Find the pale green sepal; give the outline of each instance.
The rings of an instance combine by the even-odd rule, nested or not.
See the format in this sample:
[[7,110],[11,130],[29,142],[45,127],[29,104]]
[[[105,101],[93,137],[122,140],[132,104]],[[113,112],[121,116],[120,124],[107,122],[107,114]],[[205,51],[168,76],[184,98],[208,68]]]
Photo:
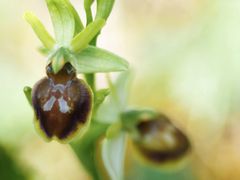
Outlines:
[[78,14],[78,13],[69,0],[64,0],[66,4],[67,5],[69,10],[72,14],[74,16],[75,24],[75,31],[74,35],[75,35],[82,31],[84,28],[83,24],[79,15]]
[[75,19],[73,15],[69,10],[69,6],[66,4],[65,0],[46,0],[51,17],[53,25],[56,38],[58,44],[65,46],[69,46],[70,43],[74,35],[75,29]]
[[30,24],[35,33],[39,39],[47,49],[52,49],[54,46],[55,45],[55,41],[52,36],[48,33],[46,29],[39,19],[31,12],[26,12],[24,15],[24,19]]

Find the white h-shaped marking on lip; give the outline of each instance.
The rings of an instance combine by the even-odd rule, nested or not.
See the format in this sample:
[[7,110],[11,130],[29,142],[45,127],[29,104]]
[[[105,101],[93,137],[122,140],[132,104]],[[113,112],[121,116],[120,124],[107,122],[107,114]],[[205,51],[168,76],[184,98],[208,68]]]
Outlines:
[[[44,104],[43,109],[45,111],[52,111],[50,110],[54,107],[53,106],[57,99],[58,101],[60,110],[60,112],[65,113],[69,112],[70,111],[70,107],[68,106],[67,101],[63,99],[63,96],[62,96],[59,98],[58,99],[54,96],[50,96],[52,97]],[[61,94],[63,94],[65,89],[71,85],[71,81],[68,81],[66,85],[60,84],[56,84],[56,86],[52,80],[51,79],[51,83],[53,87],[52,92],[55,92],[60,91]]]
[[53,106],[56,101],[56,100],[58,101],[60,110],[60,112],[65,113],[69,112],[70,111],[70,107],[68,106],[67,101],[63,99],[63,96],[57,100],[56,98],[56,97],[53,96],[44,104],[43,109],[45,111],[51,111],[51,110]]

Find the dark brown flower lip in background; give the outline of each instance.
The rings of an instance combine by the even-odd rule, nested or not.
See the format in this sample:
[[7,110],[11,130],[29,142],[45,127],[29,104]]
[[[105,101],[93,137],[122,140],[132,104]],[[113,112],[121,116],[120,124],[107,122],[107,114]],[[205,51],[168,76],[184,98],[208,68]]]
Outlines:
[[[183,157],[191,151],[191,145],[189,140],[186,135],[170,122],[170,121],[167,117],[163,115],[159,115],[159,117],[155,119],[147,120],[140,120],[137,126],[137,129],[139,133],[139,140],[134,140],[134,144],[137,149],[143,157],[151,162],[156,163],[164,163],[177,160]],[[145,141],[146,137],[151,137],[151,140],[148,142]]]
[[70,63],[66,63],[64,67],[55,75],[52,70],[51,64],[47,66],[46,70],[48,77],[46,77],[37,82],[34,87],[32,93],[32,98],[33,106],[36,118],[40,127],[39,127],[46,136],[47,138],[51,139],[55,137],[60,140],[64,140],[68,138],[73,134],[77,132],[83,125],[87,124],[88,119],[92,109],[92,93],[89,87],[84,81],[77,78],[75,69],[71,65]]

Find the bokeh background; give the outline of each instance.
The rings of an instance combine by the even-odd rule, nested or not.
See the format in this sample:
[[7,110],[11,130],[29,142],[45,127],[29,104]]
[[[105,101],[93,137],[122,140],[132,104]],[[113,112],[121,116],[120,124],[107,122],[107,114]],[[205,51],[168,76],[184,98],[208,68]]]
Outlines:
[[[170,117],[173,122],[188,135],[192,143],[193,151],[189,161],[184,169],[166,172],[156,168],[152,168],[141,163],[133,156],[134,152],[130,148],[127,154],[126,171],[126,179],[165,179],[236,180],[240,179],[240,120],[240,78],[240,1],[235,0],[118,0],[115,5],[113,12],[99,40],[99,46],[112,51],[128,59],[134,74],[134,78],[130,94],[130,102],[131,106],[155,108]],[[0,179],[11,169],[15,169],[16,175],[21,179],[24,175],[17,170],[19,166],[28,175],[28,179],[41,180],[56,180],[67,179],[71,180],[90,179],[68,146],[55,143],[45,143],[35,132],[32,121],[33,114],[23,94],[23,87],[27,85],[31,86],[44,75],[46,59],[40,55],[36,49],[41,45],[28,25],[21,16],[25,10],[30,10],[36,13],[52,33],[53,32],[48,12],[44,0],[35,0],[31,1],[23,0],[0,0],[0,7],[0,143]],[[83,0],[71,0],[80,13],[84,18]],[[99,74],[99,87],[106,84]]]

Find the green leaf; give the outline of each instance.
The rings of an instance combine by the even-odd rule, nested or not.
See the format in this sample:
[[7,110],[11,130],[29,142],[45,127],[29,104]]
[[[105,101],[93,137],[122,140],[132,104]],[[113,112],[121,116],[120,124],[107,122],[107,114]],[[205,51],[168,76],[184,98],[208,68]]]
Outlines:
[[46,0],[51,17],[54,28],[56,39],[59,44],[65,46],[69,46],[72,39],[74,35],[75,31],[75,20],[73,15],[69,9],[69,5],[66,4],[65,0]]
[[96,19],[101,18],[107,20],[112,10],[115,0],[97,0],[97,8]]
[[47,31],[43,24],[41,22],[34,14],[30,12],[26,12],[24,15],[24,19],[31,25],[33,30],[34,30],[35,33],[43,44],[47,49],[51,49],[53,48],[55,44],[55,40],[52,37]]
[[23,90],[25,95],[27,99],[29,104],[32,106],[32,98],[31,94],[32,92],[32,88],[27,86],[26,87],[25,86]]
[[131,73],[128,71],[125,72],[120,74],[115,83],[110,87],[111,93],[107,98],[105,102],[100,106],[96,114],[96,120],[100,122],[111,123],[113,123],[121,119],[120,115],[127,107],[128,97],[129,89],[131,78]]
[[85,49],[80,53],[76,55],[72,61],[73,64],[79,73],[88,73],[107,72],[111,72],[124,71],[128,69],[128,62],[122,58],[110,52],[103,49],[98,48],[91,46],[89,46],[89,47]]
[[100,139],[105,133],[108,126],[108,125],[95,122],[92,121],[92,123],[90,126],[90,127],[86,133],[82,136],[82,138],[77,141],[72,142],[71,145],[77,156],[87,171],[91,174],[94,179],[95,180],[101,179],[100,175],[101,177],[99,170],[98,172],[97,157],[97,152],[98,142]]
[[95,94],[94,107],[95,109],[99,109],[97,108],[102,104],[106,97],[110,94],[110,90],[108,89],[100,89],[102,90],[98,90]]
[[0,179],[5,180],[26,180],[30,178],[29,176],[29,172],[25,172],[22,167],[18,165],[15,161],[11,154],[6,149],[1,146],[0,147]]
[[121,180],[123,179],[124,165],[125,154],[126,144],[126,140],[125,133],[120,133],[117,137],[110,139],[104,139],[102,147],[102,156],[104,165],[109,175],[111,180]]
[[74,35],[76,35],[84,29],[84,27],[82,23],[81,19],[78,14],[78,13],[71,3],[70,2],[69,0],[64,0],[69,10],[72,14],[74,18],[75,22],[75,31]]
[[91,23],[73,39],[71,43],[72,51],[76,53],[80,52],[81,51],[85,48],[87,47],[87,46],[91,41],[99,32],[105,24],[105,20],[103,19],[98,19]]
[[93,20],[92,14],[91,7],[94,1],[95,0],[84,0],[84,7],[86,15],[87,23],[87,25],[91,23]]

